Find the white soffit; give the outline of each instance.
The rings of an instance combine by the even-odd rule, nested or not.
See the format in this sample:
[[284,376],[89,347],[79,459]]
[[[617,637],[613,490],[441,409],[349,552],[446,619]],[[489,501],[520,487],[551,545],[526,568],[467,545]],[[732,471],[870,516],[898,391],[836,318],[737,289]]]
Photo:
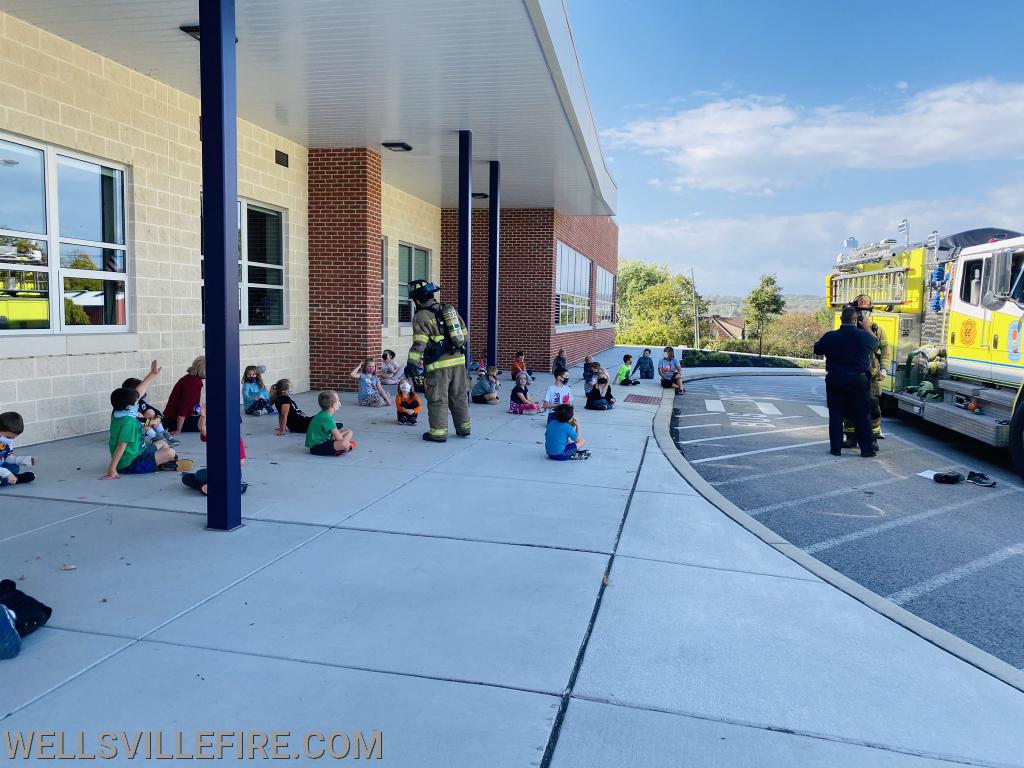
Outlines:
[[[562,0],[237,0],[239,115],[268,130],[313,148],[363,146],[382,149],[385,182],[445,208],[457,205],[457,130],[469,128],[474,134],[474,188],[486,192],[488,160],[501,160],[503,207],[554,207],[570,215],[614,214],[616,188],[604,162]],[[0,0],[0,10],[197,97],[199,93],[199,45],[178,26],[198,23],[197,0]],[[406,141],[415,147],[412,153],[393,153],[379,147],[387,140]]]

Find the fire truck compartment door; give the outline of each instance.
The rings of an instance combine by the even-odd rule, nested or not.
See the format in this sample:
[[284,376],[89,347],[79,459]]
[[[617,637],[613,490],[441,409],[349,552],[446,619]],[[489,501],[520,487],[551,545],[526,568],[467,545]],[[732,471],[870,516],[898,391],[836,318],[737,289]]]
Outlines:
[[946,337],[948,371],[953,374],[972,377],[987,381],[991,379],[991,312],[983,306],[982,300],[985,290],[990,255],[961,259],[957,264]]

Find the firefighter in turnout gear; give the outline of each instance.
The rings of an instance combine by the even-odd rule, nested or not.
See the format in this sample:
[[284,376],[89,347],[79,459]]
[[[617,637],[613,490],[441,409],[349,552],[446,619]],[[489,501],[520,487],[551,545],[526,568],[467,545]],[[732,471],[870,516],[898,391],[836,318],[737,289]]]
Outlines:
[[451,305],[439,303],[434,296],[441,288],[428,281],[417,280],[410,282],[408,296],[416,303],[416,311],[412,319],[413,343],[408,355],[405,376],[411,379],[415,374],[417,365],[422,361],[425,372],[425,383],[428,412],[429,431],[423,434],[424,441],[445,442],[448,434],[448,413],[450,409],[458,437],[469,437],[471,429],[468,389],[469,377],[466,367],[465,346],[465,322]]
[[[880,382],[883,381],[892,361],[892,351],[884,329],[872,321],[870,314],[873,309],[872,299],[867,294],[859,294],[850,305],[856,309],[858,314],[857,324],[859,328],[871,332],[878,340],[878,346],[871,357],[870,384],[870,413],[874,451],[878,451],[878,440],[883,437],[881,431],[881,410],[880,405],[881,389]],[[844,418],[844,447],[856,447],[855,425],[852,420]]]

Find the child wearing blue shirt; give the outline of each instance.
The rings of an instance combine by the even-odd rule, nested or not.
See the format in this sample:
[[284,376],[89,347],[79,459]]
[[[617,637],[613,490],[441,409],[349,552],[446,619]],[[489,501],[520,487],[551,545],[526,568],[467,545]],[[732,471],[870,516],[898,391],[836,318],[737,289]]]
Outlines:
[[246,415],[259,416],[263,414],[274,415],[276,411],[270,402],[270,395],[264,384],[259,367],[255,366],[247,366],[242,377],[242,395]]
[[579,436],[572,405],[565,403],[556,406],[553,412],[553,417],[547,424],[545,435],[545,447],[549,459],[560,461],[571,460],[585,460],[590,458],[590,450],[581,450],[584,443],[583,438]]

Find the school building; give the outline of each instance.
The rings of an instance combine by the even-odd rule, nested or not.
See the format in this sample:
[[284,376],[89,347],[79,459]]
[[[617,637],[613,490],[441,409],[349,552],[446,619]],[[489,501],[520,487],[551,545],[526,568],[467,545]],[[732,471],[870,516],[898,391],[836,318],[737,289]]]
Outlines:
[[[613,343],[618,230],[615,221],[616,189],[601,150],[565,7],[561,0],[237,0],[232,21],[237,73],[222,104],[237,129],[236,208],[215,221],[237,247],[237,309],[238,364],[265,364],[269,380],[288,376],[298,388],[351,388],[348,373],[359,361],[390,347],[404,364],[411,336],[407,283],[425,277],[443,286],[441,298],[468,312],[473,355],[479,358],[496,338],[497,363],[506,369],[515,350],[523,349],[531,366],[545,370],[560,346],[572,363]],[[200,65],[200,6],[213,0],[0,0],[0,411],[18,410],[28,423],[22,444],[106,430],[110,391],[128,376],[141,376],[155,357],[165,369],[147,399],[160,406],[193,357],[211,349],[208,331],[225,328],[225,302],[205,294],[215,264],[204,263],[204,230],[209,244],[213,206],[204,186],[201,97],[209,84]]]

